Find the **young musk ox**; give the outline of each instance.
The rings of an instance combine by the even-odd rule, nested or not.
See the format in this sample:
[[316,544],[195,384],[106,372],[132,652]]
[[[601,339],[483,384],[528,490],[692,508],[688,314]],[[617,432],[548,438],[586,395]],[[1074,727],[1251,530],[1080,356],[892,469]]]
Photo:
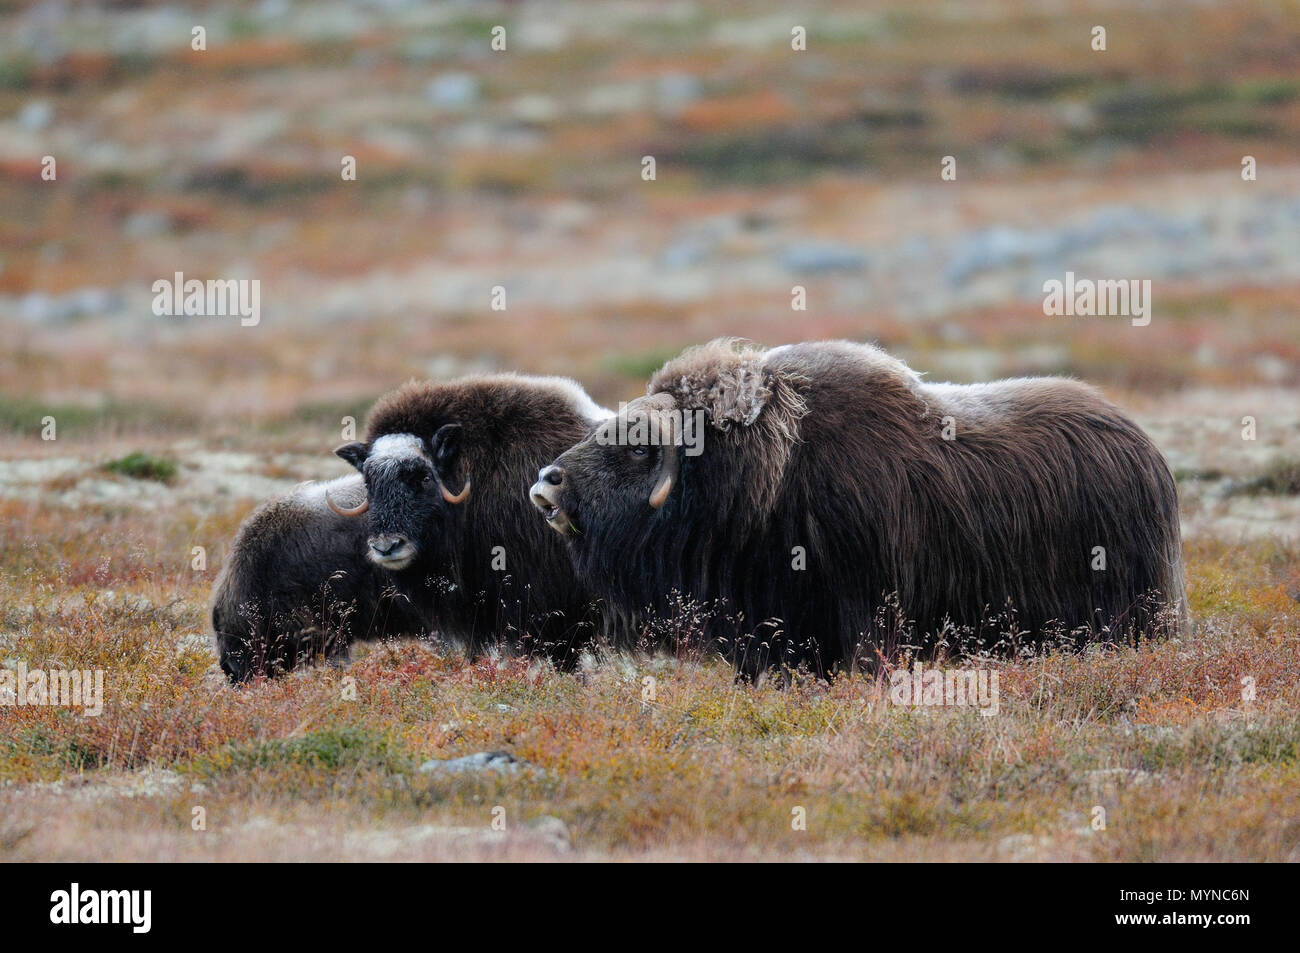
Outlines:
[[[319,499],[328,510],[319,522],[339,545],[317,549],[320,528],[293,527],[290,560],[256,562],[244,553],[250,545],[237,540],[235,560],[217,600],[222,618],[228,618],[235,601],[281,577],[298,597],[311,596],[324,580],[344,574],[351,584],[342,594],[358,601],[353,619],[387,618],[391,626],[351,627],[352,638],[376,637],[398,631],[431,631],[465,646],[472,656],[488,645],[547,655],[560,666],[570,666],[593,633],[593,595],[579,583],[557,537],[535,518],[524,489],[540,467],[578,440],[611,412],[595,405],[579,385],[569,379],[502,374],[467,378],[449,383],[411,383],[380,399],[369,414],[367,440],[341,445],[335,452],[359,470],[361,476],[311,488],[312,503]],[[276,667],[287,668],[320,642],[299,638],[297,653],[269,653],[255,643],[252,657],[271,655]],[[280,522],[254,515],[261,535],[275,538]],[[229,674],[239,666],[222,651],[223,665]],[[258,552],[274,550],[273,542],[259,545]],[[277,590],[278,603],[292,601]]]
[[706,611],[701,634],[725,650],[744,673],[803,665],[822,673],[893,654],[903,638],[930,647],[940,638],[973,645],[1030,646],[1048,639],[1111,640],[1173,631],[1185,618],[1175,482],[1159,452],[1137,425],[1093,389],[1070,379],[1032,378],[966,386],[926,383],[905,364],[874,347],[839,341],[808,343],[763,350],[723,339],[685,352],[652,376],[647,393],[540,472],[531,496],[544,517],[564,538],[580,577],[603,595],[613,622],[632,635],[670,610],[672,595]]
[[424,620],[407,599],[396,593],[384,571],[364,558],[367,534],[364,522],[335,513],[328,500],[354,506],[366,499],[362,478],[354,475],[324,483],[308,483],[260,506],[243,522],[219,573],[214,590],[212,618],[222,668],[233,683],[292,669],[302,661],[318,655],[330,658],[346,655],[349,642],[389,635],[418,635],[425,630]]

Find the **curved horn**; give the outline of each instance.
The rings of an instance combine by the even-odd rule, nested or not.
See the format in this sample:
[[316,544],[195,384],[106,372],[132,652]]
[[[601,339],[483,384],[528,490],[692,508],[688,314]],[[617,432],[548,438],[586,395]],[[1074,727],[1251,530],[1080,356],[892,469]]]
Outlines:
[[661,508],[668,498],[679,471],[679,452],[672,414],[664,414],[660,430],[662,436],[666,434],[666,439],[661,439],[662,451],[662,459],[659,479],[649,497],[649,505],[655,509]]
[[452,495],[445,485],[439,479],[440,490],[445,501],[453,505],[462,503],[469,496],[471,487],[471,481],[467,478],[459,494]]
[[347,517],[359,516],[367,512],[370,506],[370,502],[368,498],[363,501],[360,505],[352,508],[340,508],[331,498],[327,489],[324,492],[325,501],[332,511],[339,515]]

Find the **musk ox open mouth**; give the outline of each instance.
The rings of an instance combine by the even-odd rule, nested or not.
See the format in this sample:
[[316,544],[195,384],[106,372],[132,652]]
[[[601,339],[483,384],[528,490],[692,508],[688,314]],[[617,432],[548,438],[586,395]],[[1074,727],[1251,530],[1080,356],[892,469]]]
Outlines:
[[572,519],[564,510],[557,506],[551,505],[542,510],[543,515],[549,525],[563,536],[577,535],[579,531]]
[[530,490],[531,501],[550,526],[562,535],[576,535],[579,531],[570,516],[561,506],[558,500],[559,490],[552,485],[539,481]]
[[571,535],[576,533],[576,527],[565,512],[553,506],[546,516],[547,523],[563,535]]

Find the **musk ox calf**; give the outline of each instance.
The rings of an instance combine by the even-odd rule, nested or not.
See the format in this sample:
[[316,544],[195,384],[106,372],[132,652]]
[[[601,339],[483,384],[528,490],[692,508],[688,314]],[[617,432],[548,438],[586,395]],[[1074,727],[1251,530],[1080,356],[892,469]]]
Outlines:
[[564,538],[580,577],[603,595],[614,624],[634,632],[670,610],[669,597],[704,610],[703,634],[725,648],[742,672],[800,664],[822,673],[891,654],[903,638],[925,647],[940,638],[984,645],[1125,638],[1168,631],[1180,623],[1183,592],[1175,482],[1159,452],[1138,426],[1091,387],[1065,378],[1018,379],[978,385],[929,384],[898,360],[871,346],[832,341],[763,349],[717,340],[670,360],[650,381],[647,393],[542,470],[530,494],[547,522]]
[[[571,379],[506,375],[477,376],[448,383],[411,383],[380,399],[369,414],[367,440],[341,445],[335,452],[358,469],[361,475],[306,487],[254,514],[242,530],[218,586],[214,615],[224,668],[233,679],[291,667],[307,655],[342,650],[350,639],[413,631],[433,631],[475,653],[488,645],[548,655],[557,665],[569,666],[594,633],[593,595],[576,578],[559,539],[535,517],[524,490],[538,470],[611,413],[599,407]],[[305,615],[314,623],[319,615],[317,593],[325,584],[338,603],[356,602],[346,627],[337,626],[323,643],[318,624],[306,632],[292,627]],[[242,606],[268,600],[291,626],[235,627]],[[223,626],[238,634],[222,636]]]
[[407,599],[395,592],[384,571],[364,558],[367,535],[364,524],[337,513],[328,501],[354,506],[365,499],[364,481],[355,475],[324,483],[304,483],[286,495],[263,504],[241,525],[216,581],[212,607],[212,620],[222,669],[234,683],[290,669],[313,656],[344,656],[351,641],[391,635],[417,635],[425,630],[424,620]]

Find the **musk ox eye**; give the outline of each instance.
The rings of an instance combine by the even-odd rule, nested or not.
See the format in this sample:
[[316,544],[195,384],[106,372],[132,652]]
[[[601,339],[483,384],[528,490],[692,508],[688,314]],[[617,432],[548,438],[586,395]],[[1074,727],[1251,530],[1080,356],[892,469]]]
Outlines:
[[425,489],[431,488],[436,482],[433,474],[429,473],[423,476],[421,482],[421,487]]
[[648,452],[647,448],[643,446],[632,446],[630,450],[631,455],[637,457],[644,457]]

